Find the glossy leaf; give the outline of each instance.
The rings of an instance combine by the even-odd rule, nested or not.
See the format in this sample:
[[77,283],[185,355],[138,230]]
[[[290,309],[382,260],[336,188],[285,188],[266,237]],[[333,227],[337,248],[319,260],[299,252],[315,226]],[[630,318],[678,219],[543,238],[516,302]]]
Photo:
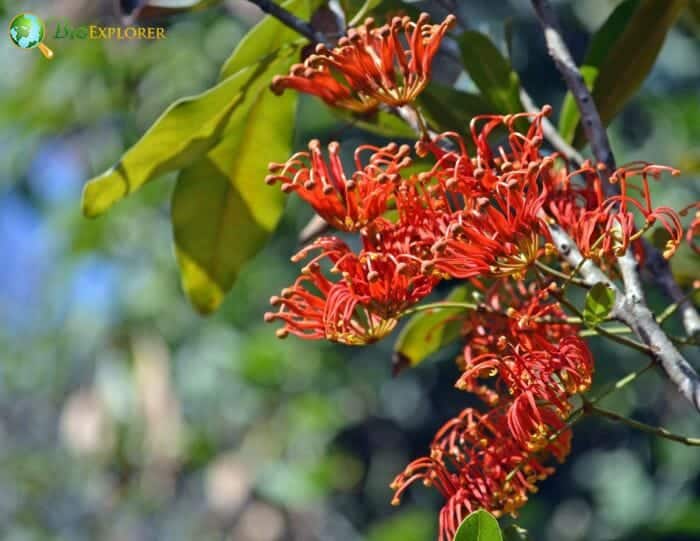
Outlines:
[[[392,362],[394,375],[408,367],[415,367],[430,355],[458,338],[467,313],[464,308],[446,308],[420,312],[412,316],[402,330],[395,344]],[[469,289],[465,286],[457,286],[452,291],[444,301],[461,302],[467,299]]]
[[430,125],[439,131],[456,131],[464,134],[468,129],[469,123],[474,116],[490,112],[490,105],[483,97],[477,94],[462,91],[437,83],[431,83],[420,96],[418,102]]
[[179,100],[170,106],[142,137],[139,141],[130,148],[116,165],[101,175],[88,181],[83,191],[82,208],[85,216],[94,217],[104,212],[121,199],[137,190],[147,182],[163,174],[188,166],[214,146],[220,139],[224,128],[235,107],[240,104],[249,85],[254,82],[258,74],[258,68],[250,67],[236,73],[200,95]]
[[[293,41],[298,44],[298,36],[269,15],[247,35],[224,65],[221,72],[222,78],[245,69],[246,63],[258,60],[260,55],[279,50],[279,58],[270,64],[261,73],[231,117],[221,142],[205,157],[181,172],[173,195],[172,216],[177,259],[181,269],[183,288],[194,305],[202,314],[210,313],[218,308],[225,294],[232,286],[242,266],[260,250],[281,216],[284,206],[284,197],[280,191],[269,187],[263,182],[269,161],[284,161],[291,152],[297,94],[290,91],[279,97],[269,91],[269,82],[275,74],[286,72],[297,57],[299,47],[285,44]],[[308,17],[311,11],[309,3],[304,0],[291,0],[283,4],[301,17]]]
[[583,314],[584,323],[590,327],[596,326],[603,322],[610,314],[613,308],[615,300],[615,291],[602,282],[598,282],[588,292],[585,299]]
[[[595,81],[592,94],[604,124],[607,125],[637,91],[652,68],[668,32],[686,5],[687,0],[625,0],[614,11],[594,36],[583,64],[598,69],[598,74]],[[575,145],[580,146],[585,142],[580,125],[574,134],[569,133],[569,141],[573,140]],[[575,124],[579,124],[577,118]]]
[[470,514],[462,523],[458,529],[453,541],[503,541],[501,530],[495,517],[483,509],[480,509]]
[[269,76],[289,66],[289,58],[273,62],[251,87],[244,100],[231,117],[222,141],[203,158],[181,172],[173,195],[172,214],[176,252],[181,269],[184,289],[197,309],[203,313],[209,313],[217,308],[232,285],[242,265],[259,251],[280,218],[284,205],[284,197],[280,190],[267,186],[264,181],[269,161],[285,161],[291,150],[297,95],[291,92],[277,98],[268,88]]
[[491,106],[491,112],[508,114],[522,111],[519,95],[520,84],[518,75],[513,71],[508,61],[493,43],[487,35],[474,31],[466,31],[458,38],[463,64],[468,74]]

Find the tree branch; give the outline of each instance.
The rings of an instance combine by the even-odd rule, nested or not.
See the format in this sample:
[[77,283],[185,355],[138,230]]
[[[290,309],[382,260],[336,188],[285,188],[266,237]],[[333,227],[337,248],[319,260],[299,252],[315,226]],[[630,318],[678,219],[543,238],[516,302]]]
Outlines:
[[263,11],[274,17],[287,26],[308,39],[312,42],[328,44],[327,40],[323,33],[316,31],[309,22],[304,21],[271,0],[247,0],[251,3],[256,5]]
[[[658,361],[669,378],[695,407],[700,411],[700,377],[662,330],[647,307],[636,261],[630,250],[617,259],[623,279],[625,290],[624,295],[601,270],[590,261],[584,261],[578,249],[564,231],[555,225],[550,227],[555,244],[561,255],[574,266],[580,265],[581,274],[587,282],[600,281],[613,286],[616,294],[612,315],[631,327],[642,341],[652,348],[651,357]],[[531,0],[542,26],[549,53],[575,99],[580,110],[583,128],[596,160],[606,166],[601,172],[607,192],[615,193],[615,186],[606,181],[615,169],[615,161],[606,132],[592,98],[561,34],[556,16],[547,0]],[[657,264],[657,270],[666,273],[662,281],[657,279],[674,301],[679,303],[684,302],[682,289],[679,296],[669,288],[670,282],[675,283],[667,263],[663,267],[653,255],[651,260]],[[690,312],[686,305],[686,313]]]
[[[555,13],[547,0],[531,0],[543,28],[548,51],[564,79],[576,102],[581,115],[581,120],[586,138],[590,142],[592,151],[598,162],[605,164],[607,169],[603,173],[605,181],[616,168],[615,161],[607,135],[592,97],[578,68],[572,57],[566,44],[563,39]],[[609,183],[605,182],[603,186],[612,187]]]
[[586,412],[598,415],[609,419],[616,422],[620,422],[638,430],[642,431],[690,446],[700,446],[700,438],[693,438],[675,434],[662,427],[657,427],[631,419],[614,412],[589,404],[583,408]]

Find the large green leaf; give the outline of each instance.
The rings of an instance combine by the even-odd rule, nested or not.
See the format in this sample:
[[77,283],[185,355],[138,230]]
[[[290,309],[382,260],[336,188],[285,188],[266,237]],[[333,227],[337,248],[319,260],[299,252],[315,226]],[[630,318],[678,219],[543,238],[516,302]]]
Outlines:
[[488,102],[480,95],[462,91],[437,83],[431,83],[419,97],[418,102],[429,123],[439,131],[455,131],[462,133],[468,130],[469,122],[475,116],[493,111]]
[[484,510],[480,509],[470,514],[462,523],[458,529],[453,541],[503,541],[501,531],[497,521],[491,514]]
[[[408,367],[416,366],[430,355],[458,338],[467,314],[465,308],[441,308],[432,310],[420,312],[412,316],[402,330],[395,344],[392,362],[394,375]],[[467,286],[463,285],[454,288],[445,300],[449,302],[463,302],[468,298],[469,290]]]
[[[593,85],[593,97],[603,122],[606,126],[637,91],[653,66],[668,32],[686,5],[688,0],[625,0],[614,11],[593,37],[583,65],[597,69],[598,74]],[[565,136],[577,146],[581,146],[585,141],[577,118],[568,118],[564,121],[579,127],[574,131],[567,125]]]
[[222,132],[235,107],[240,104],[248,86],[255,81],[260,71],[255,67],[250,67],[236,73],[200,95],[179,100],[170,106],[133,147],[128,150],[117,164],[101,175],[90,180],[84,188],[82,203],[83,213],[90,218],[107,211],[111,206],[149,181],[163,174],[188,166],[214,146],[221,137]]
[[520,84],[518,75],[513,70],[507,60],[493,43],[487,35],[474,31],[466,31],[458,38],[463,64],[468,74],[492,107],[492,113],[514,113],[522,111],[519,95]]
[[282,59],[273,63],[251,88],[244,101],[231,117],[222,141],[204,157],[180,173],[172,201],[172,217],[177,257],[181,268],[183,287],[197,309],[203,313],[209,313],[217,308],[232,285],[242,265],[258,252],[277,223],[283,210],[284,199],[280,190],[267,186],[264,182],[268,162],[286,160],[291,150],[297,95],[291,92],[277,98],[267,86],[267,76],[289,66],[289,60]]
[[[163,174],[189,166],[220,142],[222,132],[234,110],[240,105],[247,93],[248,87],[258,79],[264,70],[269,82],[272,76],[266,68],[283,45],[299,39],[298,35],[275,19],[268,16],[248,33],[224,65],[219,84],[197,96],[182,99],[171,105],[135,145],[127,151],[117,165],[87,183],[83,195],[83,211],[86,216],[93,217],[103,213],[119,200],[138,189],[147,182]],[[320,0],[288,0],[284,6],[301,17],[308,17],[311,11],[310,6],[321,4]],[[291,62],[286,62],[277,73],[287,72]]]

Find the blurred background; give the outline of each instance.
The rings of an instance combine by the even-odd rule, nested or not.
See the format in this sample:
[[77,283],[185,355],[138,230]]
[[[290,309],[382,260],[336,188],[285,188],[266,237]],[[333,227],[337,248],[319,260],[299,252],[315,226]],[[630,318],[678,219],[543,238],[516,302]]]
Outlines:
[[[98,220],[85,220],[80,213],[80,191],[85,181],[113,164],[173,99],[203,91],[215,82],[220,65],[261,12],[245,2],[230,0],[211,8],[157,20],[168,28],[166,40],[157,42],[54,40],[50,31],[46,42],[57,53],[51,63],[0,38],[0,491],[0,539],[7,541],[78,541],[217,540],[240,541],[422,541],[434,539],[440,501],[432,491],[415,487],[399,508],[391,508],[388,484],[410,459],[423,455],[436,429],[469,402],[454,388],[456,347],[392,379],[390,339],[373,347],[355,349],[293,339],[276,341],[273,328],[261,320],[270,297],[295,278],[297,270],[288,258],[298,248],[297,235],[312,215],[294,199],[268,247],[246,267],[219,313],[205,319],[196,314],[181,291],[169,224],[170,179],[152,183]],[[576,425],[573,455],[525,506],[518,521],[535,541],[700,539],[700,450],[646,436],[596,418]],[[655,187],[657,203],[679,208],[700,197],[700,48],[698,19],[685,14],[670,33],[651,75],[610,129],[619,164],[641,158],[682,168],[684,174]],[[526,0],[485,2],[459,1],[461,17],[502,45],[505,19],[513,19],[513,65],[536,102],[559,107],[565,88],[547,56],[541,33]],[[663,378],[651,372],[606,403],[611,409],[691,435],[700,436],[700,418]],[[32,11],[49,21],[58,18],[77,23],[119,24],[119,2],[86,0],[0,2],[3,23],[20,11]],[[567,39],[579,61],[592,33],[610,13],[616,1],[555,1]],[[311,137],[357,142],[376,139],[337,119],[315,100],[302,99],[295,145],[298,149]],[[598,385],[640,367],[645,360],[629,350],[594,340]],[[683,250],[674,262],[674,272],[686,282],[698,276],[699,260]],[[441,76],[454,75],[446,55],[437,61]],[[688,357],[700,368],[698,349],[685,348]],[[654,309],[663,309],[663,298],[649,291]],[[442,2],[419,4],[443,15]],[[458,84],[468,89],[471,82],[462,75]]]

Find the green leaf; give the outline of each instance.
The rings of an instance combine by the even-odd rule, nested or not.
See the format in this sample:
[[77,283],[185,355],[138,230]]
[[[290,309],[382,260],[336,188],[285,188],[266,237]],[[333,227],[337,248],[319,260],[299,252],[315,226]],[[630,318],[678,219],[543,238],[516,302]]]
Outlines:
[[[417,365],[430,355],[458,338],[467,313],[465,308],[445,308],[419,312],[413,315],[403,328],[395,343],[392,363],[394,375],[407,367],[413,367]],[[454,288],[445,300],[449,302],[462,302],[467,299],[469,291],[468,286],[462,285]]]
[[530,537],[527,531],[516,524],[512,524],[502,530],[504,541],[529,541]]
[[501,530],[495,517],[483,509],[480,509],[470,514],[462,523],[458,529],[453,541],[503,541]]
[[[262,60],[275,52],[286,43],[304,43],[305,41],[298,33],[284,25],[272,16],[267,16],[245,35],[231,55],[223,64],[220,74],[220,79],[224,79],[246,67]],[[322,4],[324,0],[287,0],[282,3],[282,7],[307,21],[315,9]]]
[[603,282],[598,282],[589,290],[586,296],[583,313],[584,323],[590,327],[595,327],[604,321],[610,314],[613,308],[615,300],[615,291]]
[[455,131],[462,133],[468,131],[469,123],[474,116],[490,112],[491,108],[488,102],[480,95],[462,91],[437,83],[431,83],[421,94],[418,100],[421,110],[427,118],[431,126],[435,127],[439,131]]
[[203,313],[209,313],[218,308],[225,294],[232,286],[242,266],[259,251],[278,222],[284,207],[284,197],[280,190],[266,186],[264,179],[269,161],[283,161],[290,155],[297,97],[295,93],[287,93],[278,98],[268,89],[268,81],[273,74],[289,67],[291,60],[287,57],[273,62],[251,86],[243,101],[233,114],[220,143],[205,156],[180,173],[172,201],[172,218],[177,258],[181,268],[183,288],[197,309]]
[[[576,101],[571,93],[567,91],[561,108],[558,125],[558,130],[564,140],[570,143],[574,138],[580,119],[580,113]],[[580,67],[580,72],[589,91],[592,89],[598,74],[598,68],[588,65],[584,65]]]
[[[593,37],[583,65],[598,69],[598,73],[593,88],[592,96],[605,126],[609,123],[637,91],[652,68],[664,42],[668,32],[687,4],[687,0],[625,0],[614,11]],[[572,122],[578,127],[574,135],[570,135],[568,141],[572,138],[575,145],[580,146],[585,142],[578,120],[567,119],[568,124]]]
[[382,3],[382,0],[341,0],[340,3],[347,22],[347,26],[351,27],[363,22],[366,17],[377,7]]
[[509,62],[487,36],[475,31],[466,31],[458,38],[463,64],[468,74],[492,107],[492,113],[514,113],[522,111],[522,107],[519,96],[520,83],[518,75],[512,69]]
[[251,67],[240,71],[199,95],[182,99],[174,103],[162,114],[137,143],[132,146],[115,166],[87,183],[83,191],[82,206],[84,215],[91,217],[98,216],[127,195],[134,192],[147,182],[163,174],[188,166],[214,146],[221,137],[222,132],[235,107],[242,101],[245,91],[258,75],[258,70]]

